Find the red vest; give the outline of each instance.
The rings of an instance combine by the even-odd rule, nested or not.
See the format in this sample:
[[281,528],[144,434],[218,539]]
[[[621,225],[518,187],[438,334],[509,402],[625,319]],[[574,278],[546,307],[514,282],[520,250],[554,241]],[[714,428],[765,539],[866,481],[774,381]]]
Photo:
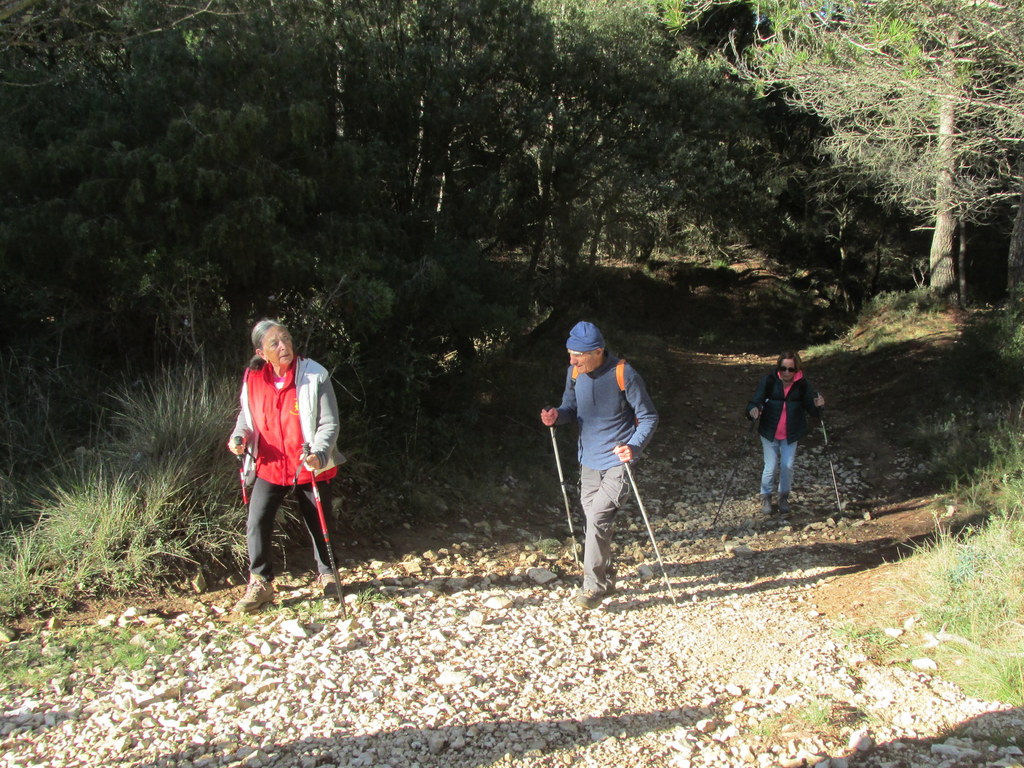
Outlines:
[[[255,429],[259,434],[259,444],[256,467],[256,476],[276,485],[290,485],[294,482],[304,442],[299,416],[297,394],[294,378],[296,365],[294,361],[286,373],[281,387],[274,386],[276,378],[272,365],[266,364],[258,371],[248,371],[247,382],[250,411]],[[311,483],[312,473],[303,466],[298,477],[298,484]],[[317,476],[318,481],[328,480],[336,474],[337,468],[333,467]]]

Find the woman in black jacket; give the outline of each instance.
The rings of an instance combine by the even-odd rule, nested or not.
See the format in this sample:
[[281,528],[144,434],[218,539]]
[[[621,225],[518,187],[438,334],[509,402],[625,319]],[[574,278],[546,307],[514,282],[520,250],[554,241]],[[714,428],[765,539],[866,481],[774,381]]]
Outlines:
[[764,452],[764,465],[760,487],[762,512],[769,515],[772,511],[772,496],[776,472],[778,474],[779,512],[785,514],[790,511],[789,496],[791,490],[795,459],[798,442],[808,431],[807,414],[818,415],[826,400],[814,389],[803,375],[799,355],[794,351],[786,351],[778,356],[776,370],[761,378],[754,396],[746,408],[750,419],[760,419],[759,431]]

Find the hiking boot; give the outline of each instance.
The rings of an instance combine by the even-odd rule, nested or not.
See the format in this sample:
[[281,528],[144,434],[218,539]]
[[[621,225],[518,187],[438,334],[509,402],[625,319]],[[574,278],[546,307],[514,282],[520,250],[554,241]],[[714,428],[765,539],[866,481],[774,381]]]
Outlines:
[[761,513],[769,516],[772,512],[772,498],[771,494],[761,494]]
[[251,613],[274,600],[274,589],[271,583],[265,579],[255,574],[251,574],[245,594],[234,606],[234,611],[241,613]]
[[791,511],[791,507],[789,503],[789,493],[780,493],[779,498],[779,512],[783,514],[787,514]]
[[333,573],[327,573],[323,574],[319,574],[317,578],[317,585],[321,590],[323,598],[337,598],[338,594],[338,587]]
[[598,608],[607,594],[596,590],[586,590],[578,593],[573,600],[574,605],[585,610],[592,610]]

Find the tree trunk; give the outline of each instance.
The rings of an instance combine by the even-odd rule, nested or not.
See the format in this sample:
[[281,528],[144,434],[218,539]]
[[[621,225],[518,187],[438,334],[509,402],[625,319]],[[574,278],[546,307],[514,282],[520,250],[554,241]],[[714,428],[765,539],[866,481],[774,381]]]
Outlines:
[[536,277],[547,236],[547,222],[550,214],[552,191],[552,183],[555,148],[554,149],[555,118],[553,114],[548,115],[545,140],[537,156],[538,209],[537,224],[534,235],[526,278],[527,285],[532,287]]
[[954,239],[956,228],[956,219],[952,204],[954,169],[953,136],[955,125],[954,100],[953,95],[948,95],[943,98],[939,115],[938,138],[942,163],[936,183],[936,219],[929,260],[929,286],[936,294],[947,295],[955,288],[954,251]]
[[958,222],[958,236],[959,242],[957,268],[958,286],[958,305],[962,308],[965,304],[967,300],[966,265],[968,242],[967,223],[962,218]]
[[1021,193],[1018,203],[1018,208],[1015,216],[1007,260],[1007,291],[1011,299],[1019,297],[1024,286],[1024,175],[1021,179]]

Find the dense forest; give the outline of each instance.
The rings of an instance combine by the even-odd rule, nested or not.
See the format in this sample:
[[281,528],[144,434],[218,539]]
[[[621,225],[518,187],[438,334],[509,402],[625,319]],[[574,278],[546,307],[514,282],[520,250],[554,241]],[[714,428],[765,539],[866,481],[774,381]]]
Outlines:
[[[285,319],[303,350],[330,368],[353,414],[348,433],[407,456],[408,423],[466,414],[474,399],[473,371],[482,356],[513,355],[592,309],[597,270],[612,265],[687,281],[734,263],[769,264],[793,294],[798,330],[807,341],[828,338],[879,293],[924,288],[963,304],[999,301],[1016,291],[1024,242],[1020,217],[1024,13],[1020,7],[898,0],[853,2],[808,13],[801,3],[647,2],[640,0],[136,0],[5,0],[0,5],[0,311],[3,324],[0,517],[7,526],[36,518],[41,468],[119,487],[124,469],[193,441],[191,476],[210,476],[210,457],[224,453],[220,438],[253,321],[267,316]],[[140,398],[181,432],[184,412],[209,423],[208,432],[159,438],[137,409]],[[213,406],[160,400],[170,371],[173,391],[213,389]],[[423,431],[450,438],[450,427]]]

